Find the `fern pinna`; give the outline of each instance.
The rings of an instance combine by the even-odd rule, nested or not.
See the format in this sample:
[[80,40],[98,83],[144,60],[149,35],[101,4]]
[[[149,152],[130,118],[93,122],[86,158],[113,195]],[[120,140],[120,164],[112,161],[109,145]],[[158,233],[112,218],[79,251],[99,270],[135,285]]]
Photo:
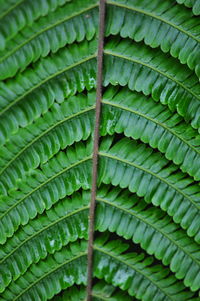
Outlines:
[[200,134],[200,0],[33,0],[0,0],[0,301],[101,301],[200,301]]

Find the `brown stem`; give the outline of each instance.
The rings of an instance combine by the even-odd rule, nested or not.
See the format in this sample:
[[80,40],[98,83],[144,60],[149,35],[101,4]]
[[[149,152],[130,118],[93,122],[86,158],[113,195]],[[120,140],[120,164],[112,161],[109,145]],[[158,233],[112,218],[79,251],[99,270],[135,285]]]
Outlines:
[[93,153],[92,174],[92,182],[91,197],[89,217],[89,230],[88,253],[88,268],[87,291],[87,301],[92,301],[92,288],[93,256],[93,252],[94,230],[95,208],[96,199],[97,181],[98,154],[99,146],[99,137],[100,115],[101,111],[102,89],[102,80],[103,58],[104,36],[105,10],[105,4],[106,0],[100,0],[99,9],[99,37],[98,44],[97,67],[97,78],[96,101],[95,118],[94,141]]

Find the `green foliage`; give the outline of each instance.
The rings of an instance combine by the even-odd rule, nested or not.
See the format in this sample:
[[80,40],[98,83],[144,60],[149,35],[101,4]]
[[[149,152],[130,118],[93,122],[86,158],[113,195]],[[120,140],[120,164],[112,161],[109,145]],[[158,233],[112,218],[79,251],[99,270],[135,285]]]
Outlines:
[[45,214],[39,216],[39,218],[33,220],[17,231],[15,235],[8,240],[1,251],[0,258],[0,270],[7,272],[2,274],[2,283],[3,281],[2,289],[10,283],[13,278],[15,280],[27,270],[32,263],[36,263],[40,258],[45,259],[49,253],[51,254],[68,244],[69,241],[75,241],[79,238],[83,238],[87,239],[88,235],[87,231],[88,227],[88,207],[90,194],[84,191],[82,194],[77,193],[73,194],[71,198],[65,198],[60,202],[55,204],[51,209],[47,210]]
[[[199,77],[200,73],[200,45],[199,30],[195,28],[200,25],[200,20],[194,17],[192,11],[179,6],[169,0],[161,1],[135,0],[136,1],[126,0],[108,0],[108,3],[112,6],[108,8],[109,20],[106,34],[109,36],[111,34],[115,35],[118,34],[124,38],[129,37],[137,42],[142,41],[153,48],[160,47],[163,52],[166,53],[170,52],[171,56],[179,59],[182,64],[187,64],[190,69],[194,70]],[[179,0],[176,2],[197,2],[193,9],[199,14],[200,13],[200,5],[199,0],[185,0]],[[134,22],[131,21],[134,17]]]
[[107,242],[104,236],[99,238],[94,247],[95,251],[94,266],[94,275],[99,278],[104,278],[108,283],[112,283],[114,286],[118,286],[123,290],[127,290],[130,295],[142,300],[182,300],[186,300],[193,295],[192,292],[185,291],[184,285],[177,280],[173,275],[168,276],[169,274],[169,270],[159,265],[153,265],[154,261],[152,257],[147,257],[142,253],[139,254],[130,252],[123,254],[128,248],[128,244],[124,244],[120,241],[116,240]]
[[127,188],[132,192],[136,192],[139,197],[143,197],[147,203],[152,203],[156,206],[160,206],[162,210],[167,211],[170,216],[173,216],[174,221],[179,224],[185,229],[187,229],[189,236],[196,236],[197,241],[200,234],[200,227],[199,223],[200,211],[200,194],[198,185],[193,184],[193,179],[178,170],[177,166],[171,163],[160,154],[145,146],[127,138],[123,138],[106,151],[100,151],[100,163],[99,181],[107,184],[118,185],[122,188]]
[[182,3],[187,7],[193,8],[192,9],[192,10],[195,15],[199,15],[200,13],[200,4],[198,0],[177,0],[178,3],[182,4]]
[[[127,240],[132,239],[134,243],[138,244],[151,255],[154,254],[157,259],[162,260],[164,265],[169,265],[171,270],[173,271],[178,279],[184,279],[184,283],[195,290],[199,288],[198,274],[200,267],[200,262],[199,245],[195,243],[192,239],[187,236],[185,232],[177,224],[173,223],[172,219],[161,210],[152,206],[148,209],[146,203],[135,195],[131,195],[127,190],[123,191],[117,187],[109,191],[107,186],[100,190],[97,199],[97,214],[96,229],[102,232],[108,230],[111,232],[115,232]],[[184,265],[180,264],[183,260]]]
[[[200,134],[200,0],[107,0],[105,25],[101,115],[99,129],[100,138],[98,156],[96,204],[94,227],[93,262],[93,282],[91,297],[93,301],[200,301]],[[89,224],[91,220],[89,214],[93,176],[92,165],[94,139],[99,19],[99,0],[0,0],[0,301],[87,301],[87,283]]]
[[[180,165],[181,170],[187,173],[195,178],[195,180],[200,180],[200,171],[198,166],[200,158],[200,150],[199,146],[200,142],[200,137],[192,127],[184,122],[180,115],[172,113],[167,107],[162,105],[159,103],[155,106],[153,99],[145,97],[143,94],[131,91],[125,88],[118,91],[116,88],[111,87],[105,91],[103,101],[103,108],[101,128],[101,133],[102,135],[118,133],[123,133],[128,137],[135,139],[139,139],[143,142],[149,144],[152,148],[157,149],[165,155],[167,159],[172,160],[175,164]],[[108,124],[107,120],[111,121]]]
[[110,83],[114,85],[119,83],[121,86],[128,85],[128,89],[135,90],[138,92],[142,92],[146,95],[151,95],[155,101],[159,101],[163,104],[168,106],[171,111],[177,110],[180,115],[184,117],[186,121],[192,121],[191,123],[194,128],[200,128],[200,93],[199,78],[186,67],[167,55],[162,53],[159,49],[157,50],[152,49],[147,46],[138,43],[134,43],[130,40],[125,39],[123,40],[113,39],[105,45],[105,76],[104,85],[106,86]]
[[52,255],[49,255],[45,260],[41,261],[37,264],[33,264],[27,272],[23,275],[16,281],[11,283],[8,289],[3,292],[1,297],[4,298],[1,300],[39,300],[42,298],[46,300],[52,298],[55,293],[59,293],[61,290],[73,285],[74,283],[81,284],[86,282],[86,257],[87,243],[85,240],[81,240],[81,242],[77,241],[66,248],[64,248]]

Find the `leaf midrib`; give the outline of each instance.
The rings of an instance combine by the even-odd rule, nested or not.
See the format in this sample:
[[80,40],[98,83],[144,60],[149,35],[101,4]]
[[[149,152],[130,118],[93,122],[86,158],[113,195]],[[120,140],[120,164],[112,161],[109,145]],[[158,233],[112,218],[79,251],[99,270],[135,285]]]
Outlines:
[[156,118],[154,119],[148,115],[145,114],[138,111],[134,110],[129,107],[127,107],[111,102],[106,100],[102,100],[102,103],[113,106],[114,107],[130,112],[142,117],[153,122],[154,123],[162,127],[171,133],[182,141],[195,151],[196,153],[200,155],[200,151],[199,151],[191,145],[185,139],[179,135],[174,131],[170,128],[168,127],[163,123],[159,122]]
[[3,12],[1,16],[0,14],[0,21],[3,21],[1,19],[5,17],[8,13],[11,13],[9,12],[18,6],[23,2],[24,2],[24,0],[20,0],[20,1],[14,4],[12,5],[14,6],[10,6],[5,12],[4,10],[4,14]]
[[200,101],[200,96],[197,94],[196,94],[183,84],[179,81],[169,75],[158,69],[149,64],[143,62],[137,59],[133,59],[132,57],[128,57],[128,56],[113,52],[112,50],[108,50],[104,49],[104,53],[108,55],[109,55],[133,62],[146,67],[156,72],[161,75],[165,78],[167,78],[173,82],[177,85],[183,88],[183,90],[187,91],[187,92]]
[[0,175],[11,165],[13,161],[17,159],[26,149],[30,147],[37,141],[52,130],[53,129],[63,123],[78,116],[82,116],[81,115],[94,109],[96,107],[93,105],[86,109],[80,111],[65,118],[64,119],[57,122],[46,130],[32,140],[22,149],[9,161],[8,162],[5,166],[0,172]]
[[[159,232],[168,239],[175,245],[176,245],[178,249],[176,250],[180,249],[190,257],[200,266],[200,262],[195,258],[191,255],[193,254],[187,253],[189,252],[182,247],[183,246],[178,245],[176,241],[166,233],[162,231],[161,227],[160,229],[158,229],[156,228],[153,223],[151,223],[142,217],[141,213],[139,211],[138,215],[133,212],[118,205],[113,202],[113,203],[110,202],[106,199],[99,197],[97,197],[96,200],[100,202],[102,202],[109,205],[110,206],[114,207],[130,215],[135,217],[136,219],[140,220],[144,223],[148,225],[154,229],[155,231],[159,233]],[[141,244],[140,242],[139,244]]]
[[140,170],[153,176],[159,180],[160,182],[164,182],[166,185],[171,187],[185,198],[189,200],[199,211],[200,207],[199,205],[194,202],[191,198],[178,188],[171,183],[169,182],[165,179],[159,176],[155,173],[143,167],[142,167],[137,164],[133,162],[129,162],[128,160],[120,158],[116,156],[100,151],[99,154],[101,156],[113,159],[114,160],[121,162],[134,167]]
[[169,25],[169,26],[173,27],[178,30],[178,31],[183,33],[191,38],[197,42],[200,43],[200,39],[199,39],[179,26],[174,24],[168,20],[166,20],[162,18],[161,17],[154,14],[146,11],[140,8],[141,9],[131,6],[130,6],[123,4],[119,3],[109,0],[107,0],[107,3],[111,5],[120,7],[140,13],[151,17]]
[[143,274],[143,270],[140,270],[125,261],[121,258],[118,258],[122,256],[118,255],[118,256],[108,252],[105,249],[101,248],[100,248],[97,246],[95,244],[93,248],[101,253],[103,253],[108,256],[115,259],[116,261],[120,262],[125,265],[134,270],[139,274],[144,275],[142,276],[148,279],[150,283],[153,283],[166,297],[167,295],[169,299],[173,301],[173,300],[170,295],[169,295],[152,279],[147,275],[146,276],[144,272]]
[[89,160],[92,158],[92,155],[90,155],[79,161],[72,164],[53,176],[47,179],[48,180],[39,185],[35,188],[32,190],[17,202],[15,203],[10,207],[0,216],[0,220],[6,215],[14,208],[19,205],[19,204],[33,193],[38,190],[42,187],[47,184],[51,181],[67,171]]

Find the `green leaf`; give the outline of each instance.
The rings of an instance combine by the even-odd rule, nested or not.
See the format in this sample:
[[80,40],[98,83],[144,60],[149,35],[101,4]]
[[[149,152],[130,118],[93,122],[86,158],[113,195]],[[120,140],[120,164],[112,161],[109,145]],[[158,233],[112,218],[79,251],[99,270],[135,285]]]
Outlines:
[[20,30],[26,26],[31,26],[35,20],[36,20],[42,16],[46,16],[47,15],[51,12],[55,11],[57,7],[62,6],[64,3],[72,1],[70,0],[49,0],[51,1],[43,0],[39,0],[37,1],[32,2],[26,1],[21,3],[21,1],[17,1],[13,10],[9,11],[9,15],[8,13],[6,16],[4,11],[4,16],[5,17],[0,20],[0,25],[1,31],[7,39],[10,39],[14,37]]
[[136,92],[132,92],[126,88],[119,90],[113,87],[109,87],[105,92],[103,98],[103,109],[101,125],[101,135],[118,133],[122,133],[126,136],[134,139],[138,139],[165,154],[166,158],[179,165],[183,172],[187,172],[197,180],[200,180],[200,170],[197,163],[200,161],[200,135],[191,126],[186,124],[178,114],[174,114],[164,106],[160,104],[156,104],[151,98],[148,98]]
[[78,286],[80,287],[74,286],[73,286],[64,291],[61,296],[56,296],[51,300],[54,301],[85,301],[86,295],[86,288],[83,286]]
[[0,300],[27,300],[25,301],[34,300],[47,300],[51,298],[56,294],[58,294],[61,290],[71,286],[76,283],[77,284],[86,284],[86,258],[87,242],[83,240],[70,244],[66,250],[66,247],[52,255],[49,255],[47,259],[40,261],[36,264],[33,264],[27,272],[16,281],[11,284],[1,295]]
[[[161,1],[151,1],[151,3],[147,0],[137,0],[133,1],[129,0],[109,0],[108,3],[109,4],[107,16],[108,20],[107,23],[106,36],[119,34],[124,38],[128,37],[135,40],[137,42],[142,41],[153,48],[160,47],[164,53],[169,52],[174,57],[179,59],[182,64],[187,64],[189,68],[195,71],[200,79],[200,32],[199,28],[200,20],[194,17],[191,11],[169,0]],[[189,22],[185,22],[185,20],[190,20]]]
[[136,192],[138,196],[143,197],[147,203],[151,203],[156,206],[159,206],[171,216],[175,222],[180,224],[183,229],[187,229],[187,234],[190,236],[195,236],[195,241],[200,242],[200,226],[199,221],[200,215],[199,211],[200,203],[200,195],[199,186],[194,184],[192,179],[178,170],[177,166],[172,164],[159,153],[154,153],[151,148],[146,147],[144,144],[139,144],[127,138],[123,138],[112,146],[107,152],[100,150],[100,160],[99,183],[112,184],[115,186],[119,185],[122,188],[127,188],[132,192]]
[[100,239],[95,242],[94,251],[95,249],[94,268],[94,276],[105,280],[115,286],[120,287],[120,289],[128,291],[129,295],[141,300],[176,300],[174,301],[183,300],[187,300],[194,295],[193,293],[185,289],[184,285],[180,282],[172,275],[169,274],[169,270],[159,265],[153,265],[153,257],[147,257],[143,254],[131,253],[124,253],[125,248],[121,240],[114,240],[106,242],[100,238]]
[[11,0],[3,1],[5,0],[0,0],[1,9],[1,13],[0,18],[2,18],[12,10],[24,0]]
[[96,282],[98,283],[94,285],[92,293],[93,299],[95,301],[99,301],[103,300],[108,301],[135,301],[136,299],[131,298],[126,292],[117,290],[115,287],[109,284],[105,284],[107,283],[103,281]]
[[[200,39],[199,0],[33,0],[0,0],[0,301],[136,301],[199,301],[200,293],[200,185],[200,134]],[[105,3],[105,20],[103,9]]]
[[187,122],[191,121],[191,125],[195,128],[200,128],[200,90],[199,79],[195,76],[191,70],[174,59],[168,55],[164,54],[158,49],[156,50],[142,44],[132,42],[131,40],[125,39],[121,41],[118,39],[111,39],[105,46],[105,72],[104,85],[106,86],[110,83],[114,85],[120,84],[121,86],[128,85],[130,90],[135,90],[138,92],[142,92],[146,95],[152,95],[152,97],[155,101],[159,101],[163,104],[168,105],[173,112],[177,110],[180,115],[184,117]]
[[[31,124],[25,128],[20,128],[16,135],[11,136],[10,141],[5,146],[1,148],[0,157],[0,164],[2,168],[0,172],[0,183],[5,187],[5,191],[16,185],[16,179],[23,178],[32,170],[45,163],[57,153],[75,142],[88,139],[92,132],[94,119],[93,117],[93,113],[95,98],[94,92],[89,92],[87,96],[81,94],[68,98],[60,105],[55,103],[51,106],[51,110],[44,114],[42,118],[38,119],[35,123]],[[16,176],[11,177],[12,173]],[[23,120],[20,120],[21,124],[22,125]]]
[[176,0],[178,3],[183,4],[187,7],[192,8],[192,10],[194,14],[195,15],[199,15],[200,13],[200,4],[199,0]]
[[39,20],[37,24],[28,28],[26,26],[23,31],[19,33],[15,39],[8,41],[6,50],[1,54],[0,63],[0,67],[2,71],[0,75],[0,80],[15,76],[18,70],[23,71],[30,63],[34,62],[34,63],[42,57],[48,56],[51,52],[55,53],[61,48],[76,41],[81,41],[85,39],[90,40],[93,38],[97,30],[98,9],[92,9],[97,5],[97,1],[88,0],[83,2],[78,0],[69,3],[57,11],[50,14],[46,17]]
[[[131,298],[126,292],[120,291],[118,289],[111,285],[106,283],[106,282],[101,280],[96,283],[93,288],[92,295],[92,300],[97,301],[103,301],[101,300],[108,301],[135,301],[136,299]],[[86,299],[86,288],[83,286],[73,286],[65,291],[60,296],[56,296],[51,300],[54,301],[85,301]]]
[[27,177],[23,180],[19,181],[18,186],[15,190],[10,191],[9,195],[1,198],[0,205],[0,210],[1,214],[0,219],[0,242],[1,244],[5,243],[7,237],[11,237],[15,231],[20,227],[18,226],[27,224],[29,220],[35,218],[38,213],[42,213],[45,209],[48,210],[54,204],[67,195],[71,195],[75,191],[81,188],[85,189],[89,189],[91,184],[91,148],[92,146],[89,140],[89,143],[80,142],[71,147],[68,148],[66,152],[61,152],[50,160],[45,164],[41,165],[41,169],[35,170],[33,174]]
[[88,191],[82,191],[82,193],[74,193],[70,198],[68,197],[55,204],[52,208],[46,211],[43,215],[39,215],[23,227],[18,230],[15,235],[8,239],[0,253],[0,269],[2,272],[2,278],[0,284],[0,291],[2,292],[11,281],[17,279],[26,272],[26,271],[33,263],[37,263],[41,259],[46,258],[49,253],[52,254],[71,242],[81,238],[88,239],[88,209],[90,194]]
[[[62,75],[64,76],[67,71],[78,66],[88,62],[95,58],[96,54],[96,39],[89,42],[84,40],[84,41],[78,44],[74,44],[64,48],[59,51],[59,54],[52,54],[52,55],[42,59],[37,63],[35,63],[34,68],[29,68],[23,73],[18,75],[13,79],[8,80],[6,83],[0,81],[0,86],[1,114],[5,113],[9,109],[15,104],[25,97],[30,96],[30,93],[37,90],[43,85],[47,85],[51,83],[51,89],[55,90],[57,89],[52,86],[53,82],[57,81],[58,76]],[[62,102],[64,99],[63,95],[58,95],[55,99]],[[82,82],[83,87],[82,90],[83,90],[85,86]]]
[[85,88],[90,91],[95,85],[95,81],[94,72],[95,68],[94,61],[88,61],[86,63],[67,72],[62,76],[52,81],[48,84],[42,86],[28,96],[23,99],[23,102],[18,102],[20,103],[15,105],[1,118],[0,129],[0,145],[4,144],[7,139],[12,135],[16,133],[19,127],[25,127],[33,122],[43,114],[47,112],[55,101],[59,103],[64,101],[69,95],[73,95],[78,92],[82,92]]
[[172,271],[178,279],[184,279],[184,284],[190,287],[194,291],[200,288],[199,278],[200,262],[199,245],[187,236],[186,232],[181,229],[177,224],[173,223],[173,220],[160,209],[152,207],[148,208],[144,201],[136,196],[131,194],[126,191],[122,191],[119,187],[115,188],[104,187],[99,189],[97,197],[96,226],[96,230],[103,232],[107,230],[114,232],[128,240],[132,239],[134,243],[139,243],[144,250],[150,255],[154,254],[157,259],[162,260],[164,265],[169,265]]

